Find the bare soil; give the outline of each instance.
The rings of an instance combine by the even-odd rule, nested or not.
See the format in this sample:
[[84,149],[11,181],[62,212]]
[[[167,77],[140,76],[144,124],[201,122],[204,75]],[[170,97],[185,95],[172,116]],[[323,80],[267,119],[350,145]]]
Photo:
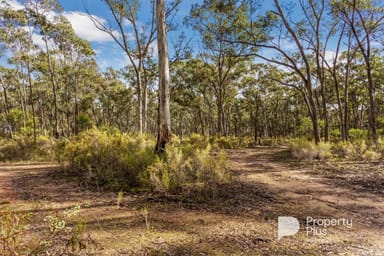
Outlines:
[[[368,255],[384,255],[384,163],[376,162],[331,161],[325,162],[298,162],[290,158],[286,149],[282,147],[260,147],[253,149],[229,150],[228,155],[234,178],[232,182],[219,187],[217,195],[209,200],[202,199],[200,194],[190,198],[184,198],[154,194],[146,192],[126,193],[119,204],[117,204],[117,193],[101,191],[87,188],[74,178],[64,176],[57,166],[48,163],[28,164],[0,164],[0,207],[10,207],[16,211],[36,213],[42,223],[43,216],[61,212],[76,205],[81,205],[80,215],[86,225],[87,248],[81,254],[92,255]],[[326,219],[348,218],[353,220],[352,229],[342,225],[327,228],[327,235],[319,236],[307,233],[305,229],[307,216]],[[277,220],[279,216],[295,216],[300,222],[301,228],[297,235],[277,239]]]

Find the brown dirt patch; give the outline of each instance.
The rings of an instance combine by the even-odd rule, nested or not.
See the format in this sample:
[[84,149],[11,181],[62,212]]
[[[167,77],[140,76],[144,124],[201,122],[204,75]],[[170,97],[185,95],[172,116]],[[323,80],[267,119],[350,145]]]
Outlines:
[[[84,221],[93,243],[89,245],[88,253],[94,255],[383,255],[384,247],[382,238],[384,233],[384,203],[382,183],[383,175],[379,169],[373,174],[364,167],[367,172],[363,175],[354,162],[347,163],[351,166],[346,173],[336,171],[324,163],[298,163],[290,158],[285,148],[277,147],[262,147],[254,149],[234,150],[227,151],[235,178],[233,182],[220,187],[217,196],[209,202],[190,198],[166,197],[150,193],[126,193],[118,207],[116,193],[91,190],[83,186],[74,178],[64,177],[58,167],[48,164],[0,164],[0,207],[8,206],[18,211],[32,211],[41,217],[70,208],[77,204],[81,205],[80,215]],[[307,236],[304,229],[294,236],[277,241],[277,216],[294,216],[304,223],[307,216],[319,218],[350,218],[354,221],[352,229],[338,226],[330,228],[326,237]],[[376,184],[373,189],[368,188],[371,181]]]

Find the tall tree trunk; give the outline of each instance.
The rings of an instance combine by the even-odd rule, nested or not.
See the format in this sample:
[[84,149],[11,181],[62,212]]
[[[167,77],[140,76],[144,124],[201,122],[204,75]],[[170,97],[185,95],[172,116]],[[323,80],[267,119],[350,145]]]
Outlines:
[[309,93],[308,97],[306,101],[310,117],[312,122],[313,130],[313,136],[316,144],[318,144],[320,141],[320,135],[318,123],[318,118],[317,107],[315,101],[314,101],[311,88],[313,87],[309,81],[308,83],[309,79],[306,86]]
[[345,141],[348,141],[349,139],[349,105],[348,107],[349,101],[349,64],[347,63],[346,69],[346,73],[344,85],[344,103],[343,101],[344,107],[344,121],[343,119],[344,126],[343,124],[344,132],[344,136]]
[[351,38],[352,36],[350,32],[348,35],[347,60],[345,73],[344,88],[344,102],[343,100],[344,108],[344,116],[343,125],[344,131],[345,141],[349,141],[349,85],[350,65],[352,60],[351,51]]
[[141,135],[143,132],[143,106],[142,95],[143,97],[142,88],[143,90],[142,83],[141,69],[141,65],[140,63],[138,70],[136,71],[137,81],[137,92],[138,100],[138,116],[139,134]]
[[74,77],[74,133],[76,136],[79,132],[79,115],[78,92],[78,81],[76,77]]
[[146,69],[144,68],[144,75],[143,94],[143,100],[142,98],[143,104],[142,114],[143,118],[143,132],[146,133],[148,128],[148,79]]
[[327,101],[326,97],[325,88],[324,89],[325,85],[322,81],[321,85],[321,89],[322,105],[323,110],[324,128],[324,141],[327,142],[329,141],[329,120],[327,107],[326,102]]
[[369,111],[369,122],[371,130],[371,136],[374,143],[377,144],[378,140],[377,129],[376,106],[375,95],[375,90],[373,81],[372,76],[372,70],[370,60],[366,60],[366,70],[368,82],[369,103],[370,106]]
[[46,37],[43,38],[43,39],[45,43],[46,52],[47,56],[47,60],[50,78],[50,80],[52,87],[53,98],[54,110],[54,122],[53,133],[54,137],[58,138],[60,134],[59,133],[58,113],[57,94],[57,86],[54,69],[52,63],[48,45],[48,41]]
[[223,106],[222,101],[221,94],[219,94],[217,106],[218,116],[218,135],[220,136],[224,135],[224,131],[223,116]]
[[259,112],[258,95],[256,95],[255,98],[255,110],[253,123],[254,129],[254,140],[255,144],[260,144],[259,133],[258,135],[259,124],[258,120]]
[[10,135],[10,138],[13,139],[13,128],[11,122],[10,122],[8,114],[9,114],[10,108],[7,91],[7,87],[5,85],[5,81],[4,81],[2,76],[0,74],[0,81],[2,85],[3,90],[4,102],[4,106],[6,118],[5,118]]
[[166,12],[165,0],[156,0],[156,17],[158,49],[159,75],[159,102],[158,125],[158,135],[157,139],[156,152],[160,154],[160,153],[164,152],[167,143],[169,142],[171,134],[170,106],[170,99],[169,86],[170,82],[169,65],[168,51],[167,32],[165,16]]
[[35,112],[33,96],[33,89],[31,73],[30,64],[31,63],[27,62],[27,68],[28,78],[30,98],[30,103],[32,112],[33,130],[33,135],[34,143],[36,144],[37,137],[36,130],[36,125]]

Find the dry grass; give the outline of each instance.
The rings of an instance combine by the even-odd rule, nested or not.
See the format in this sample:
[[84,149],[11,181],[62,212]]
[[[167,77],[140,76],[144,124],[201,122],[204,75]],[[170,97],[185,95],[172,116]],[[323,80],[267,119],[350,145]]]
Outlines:
[[[215,199],[210,201],[196,200],[192,197],[162,196],[150,193],[125,193],[120,199],[117,193],[88,190],[76,181],[68,178],[64,179],[56,167],[32,166],[0,166],[0,183],[6,185],[8,193],[0,193],[0,201],[7,202],[18,211],[30,211],[36,213],[41,221],[45,215],[61,212],[78,204],[81,205],[80,215],[86,225],[87,253],[97,255],[328,255],[379,255],[383,248],[379,241],[384,227],[368,221],[366,209],[370,210],[377,221],[383,218],[383,196],[369,191],[350,190],[336,183],[326,184],[330,181],[313,174],[309,174],[306,168],[299,169],[290,167],[290,159],[283,148],[259,148],[255,150],[234,150],[229,152],[232,171],[237,178],[232,182],[221,187]],[[331,234],[323,238],[306,236],[303,229],[295,236],[283,238],[280,242],[276,240],[277,216],[286,215],[296,216],[302,221],[308,216],[352,216],[357,221],[353,230],[347,232],[342,228],[337,227],[331,230]],[[337,202],[341,195],[351,199],[347,203]]]

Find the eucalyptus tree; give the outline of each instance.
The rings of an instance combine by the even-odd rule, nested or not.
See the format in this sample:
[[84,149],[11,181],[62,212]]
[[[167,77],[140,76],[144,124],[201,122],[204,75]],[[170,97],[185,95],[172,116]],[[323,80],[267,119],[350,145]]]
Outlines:
[[[265,16],[261,18],[255,15],[248,15],[248,21],[233,27],[234,31],[239,31],[237,38],[226,40],[233,43],[245,45],[254,47],[253,55],[265,61],[283,68],[292,72],[293,76],[289,77],[285,76],[283,80],[279,79],[282,84],[297,89],[302,96],[306,104],[308,112],[312,122],[313,130],[313,136],[316,143],[320,143],[320,137],[318,121],[318,110],[315,99],[313,74],[316,72],[311,63],[311,58],[308,52],[309,45],[301,28],[302,20],[297,20],[297,18],[292,16],[290,12],[284,9],[281,5],[279,0],[274,0],[274,9],[267,12]],[[269,32],[268,35],[261,38],[269,40],[260,40],[260,35],[258,31]],[[264,54],[256,49],[267,50],[271,55]],[[254,1],[244,1],[249,5]]]
[[58,96],[59,79],[56,65],[54,57],[52,56],[53,52],[50,46],[50,40],[54,31],[54,26],[53,22],[49,18],[50,14],[61,11],[61,8],[57,1],[42,1],[33,0],[25,2],[25,12],[27,16],[29,22],[29,26],[33,26],[36,31],[33,32],[42,34],[42,39],[44,43],[44,47],[46,60],[50,84],[51,82],[53,96],[54,116],[53,135],[58,138],[60,135]]
[[201,38],[203,49],[199,57],[204,61],[210,73],[210,81],[209,86],[211,86],[214,92],[217,106],[217,133],[220,135],[228,135],[228,122],[226,113],[230,107],[231,93],[235,84],[245,69],[246,61],[249,60],[248,53],[249,47],[245,45],[235,45],[227,42],[224,37],[234,37],[230,27],[236,26],[240,23],[243,23],[248,11],[247,6],[242,4],[238,5],[235,1],[212,1],[206,0],[201,4],[197,4],[193,5],[190,15],[186,21],[186,23],[199,32]]
[[306,41],[308,45],[307,48],[312,52],[313,58],[315,75],[317,83],[320,87],[321,100],[322,118],[324,121],[324,139],[327,143],[329,139],[329,119],[327,105],[325,74],[326,58],[325,54],[327,50],[328,43],[334,33],[338,23],[338,20],[331,22],[332,16],[329,15],[330,11],[329,5],[327,4],[325,0],[315,1],[309,0],[300,0],[298,2],[304,17],[303,21],[298,23],[297,28],[297,33],[303,35],[302,39]]
[[[20,100],[23,113],[24,127],[26,130],[26,124],[30,119],[33,125],[33,138],[36,143],[37,132],[36,115],[34,97],[34,83],[32,75],[33,71],[33,63],[35,54],[37,47],[33,42],[32,38],[33,36],[33,27],[29,26],[27,13],[23,10],[13,10],[10,6],[6,6],[1,12],[2,22],[2,27],[0,28],[1,40],[10,54],[8,61],[9,65],[14,65],[15,69],[14,73],[17,78],[18,89],[20,94]],[[31,119],[29,117],[30,110],[32,115]]]
[[[68,108],[67,113],[73,112],[73,132],[75,134],[79,133],[80,101],[80,86],[84,81],[84,75],[89,71],[93,69],[93,72],[97,72],[91,62],[93,61],[94,53],[90,45],[87,41],[81,39],[77,36],[68,20],[62,16],[58,16],[55,22],[52,32],[52,41],[54,44],[57,51],[56,55],[60,64],[61,73],[60,75],[64,82],[66,98],[65,100],[70,108],[72,104],[71,102],[73,97],[73,111]],[[68,128],[72,128],[70,124]]]
[[215,107],[214,96],[215,94],[210,84],[212,80],[209,64],[204,63],[200,58],[192,58],[192,57],[187,60],[177,61],[171,68],[171,74],[173,78],[172,83],[172,97],[171,101],[174,107],[172,109],[174,116],[175,128],[180,127],[180,129],[174,130],[177,132],[182,130],[186,133],[199,133],[203,135],[207,135],[214,134],[217,129],[214,114],[216,112]]
[[376,89],[377,85],[372,74],[373,72],[373,43],[375,42],[380,43],[382,39],[382,35],[384,30],[384,8],[382,2],[373,0],[360,1],[354,0],[336,0],[332,2],[334,10],[348,25],[357,47],[362,55],[365,66],[369,103],[369,124],[371,133],[372,141],[377,144],[378,138],[377,130]]
[[[155,49],[154,45],[156,38],[156,0],[151,0],[144,3],[138,0],[102,0],[107,6],[112,17],[107,23],[88,13],[89,18],[91,19],[98,29],[108,34],[125,53],[129,61],[129,65],[133,67],[136,78],[136,86],[138,102],[138,127],[139,133],[145,132],[147,128],[147,108],[148,84],[147,84],[145,60],[155,56]],[[180,1],[181,0],[177,0],[172,2],[166,11],[166,16],[173,16]],[[141,15],[143,11],[148,15]]]
[[1,108],[0,109],[0,115],[1,125],[5,131],[3,135],[13,138],[14,132],[16,128],[14,122],[12,122],[11,113],[12,108],[14,104],[12,97],[12,93],[15,82],[15,73],[14,69],[7,68],[0,66],[0,81],[2,96],[0,103]]
[[170,104],[170,93],[169,89],[170,83],[169,62],[168,47],[167,31],[166,18],[166,0],[156,0],[156,28],[157,32],[158,54],[159,78],[159,87],[158,130],[156,148],[156,153],[161,153],[165,150],[166,144],[170,141],[171,135],[171,127]]

